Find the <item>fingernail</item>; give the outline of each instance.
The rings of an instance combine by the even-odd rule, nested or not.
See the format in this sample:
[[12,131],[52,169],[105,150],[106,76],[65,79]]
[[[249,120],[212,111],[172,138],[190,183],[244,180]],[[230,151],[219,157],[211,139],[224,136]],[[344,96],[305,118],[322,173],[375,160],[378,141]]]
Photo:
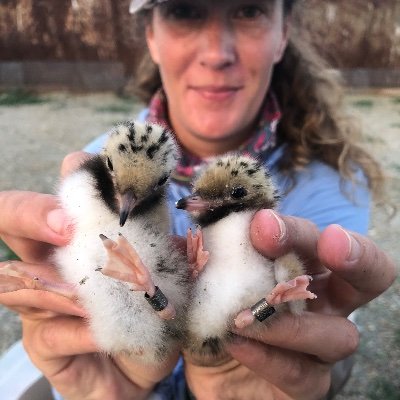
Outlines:
[[282,242],[286,237],[287,230],[286,229],[285,223],[283,221],[275,212],[271,210],[267,210],[268,213],[275,219],[278,224],[279,228],[279,233],[276,235],[275,240],[276,238],[278,242]]
[[62,209],[54,209],[47,214],[47,224],[51,230],[58,234],[63,236],[71,233],[72,227],[72,222],[66,214]]
[[341,229],[345,234],[348,240],[349,244],[349,250],[348,254],[346,258],[346,261],[351,262],[357,261],[361,257],[362,253],[362,248],[359,242],[349,233],[339,225],[337,225],[339,229]]
[[234,320],[235,325],[237,329],[242,329],[252,324],[255,320],[254,316],[253,315],[250,310],[251,309],[246,309],[248,310],[241,311]]

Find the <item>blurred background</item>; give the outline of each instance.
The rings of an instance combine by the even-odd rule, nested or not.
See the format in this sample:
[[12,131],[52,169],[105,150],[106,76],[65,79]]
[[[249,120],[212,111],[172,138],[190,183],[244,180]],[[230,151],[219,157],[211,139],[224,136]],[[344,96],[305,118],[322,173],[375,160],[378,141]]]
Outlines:
[[[143,44],[135,42],[135,28],[128,12],[129,0],[0,0],[0,190],[17,189],[54,193],[61,161],[67,153],[80,149],[91,140],[118,122],[133,117],[142,106],[132,94],[131,89],[134,73],[143,50]],[[364,143],[383,165],[387,176],[388,205],[374,207],[369,235],[399,263],[400,214],[390,215],[391,205],[400,205],[400,0],[339,0],[333,1],[305,0],[295,18],[302,35],[311,42],[337,72],[341,74],[346,87],[345,96],[345,109],[362,123]],[[361,342],[353,374],[339,400],[400,400],[400,280],[398,279],[389,291],[359,311],[357,320],[361,333]],[[0,355],[21,335],[20,324],[15,315],[0,307]],[[0,261],[15,257],[0,241]]]
[[[135,30],[128,12],[129,0],[114,1],[110,0],[56,0],[0,0],[0,86],[28,85],[55,88],[65,87],[83,90],[102,90],[106,89],[121,90],[125,88],[139,60],[143,45],[135,42]],[[331,64],[342,71],[347,81],[353,85],[376,87],[398,85],[400,81],[400,2],[396,0],[341,0],[331,1],[305,0],[296,21],[304,34]]]

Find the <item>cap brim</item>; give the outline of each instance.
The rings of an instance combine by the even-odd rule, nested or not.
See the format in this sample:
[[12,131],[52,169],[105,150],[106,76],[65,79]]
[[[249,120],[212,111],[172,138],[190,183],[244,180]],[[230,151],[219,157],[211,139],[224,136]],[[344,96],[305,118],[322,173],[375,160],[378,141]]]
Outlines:
[[132,14],[136,13],[138,11],[147,3],[148,3],[148,0],[132,0],[130,3],[129,9],[129,13]]
[[166,0],[131,0],[129,8],[129,14],[133,14],[145,8],[150,9],[156,5],[168,1]]

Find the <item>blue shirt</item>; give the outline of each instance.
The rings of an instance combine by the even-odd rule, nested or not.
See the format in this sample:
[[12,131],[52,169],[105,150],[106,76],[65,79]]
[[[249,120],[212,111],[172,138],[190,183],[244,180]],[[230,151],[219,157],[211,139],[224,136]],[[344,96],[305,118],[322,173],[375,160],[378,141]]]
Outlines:
[[[368,229],[370,209],[370,197],[365,178],[361,170],[357,171],[356,178],[357,182],[353,183],[342,179],[337,171],[331,167],[319,161],[312,162],[294,175],[294,185],[287,193],[287,189],[291,187],[291,182],[288,177],[280,173],[277,167],[284,150],[284,145],[275,149],[264,162],[271,174],[280,193],[286,193],[280,202],[278,209],[280,213],[308,219],[315,223],[320,230],[333,223],[339,224],[345,228],[365,235]],[[180,359],[172,374],[157,385],[151,398],[153,400],[179,400],[190,399],[185,381],[182,358]],[[181,198],[189,195],[191,190],[187,186],[172,182],[169,186],[167,195],[172,219],[172,233],[184,236],[191,222],[186,212],[176,209],[175,202]],[[99,151],[103,145],[107,135],[105,134],[88,145],[84,150],[94,153]]]

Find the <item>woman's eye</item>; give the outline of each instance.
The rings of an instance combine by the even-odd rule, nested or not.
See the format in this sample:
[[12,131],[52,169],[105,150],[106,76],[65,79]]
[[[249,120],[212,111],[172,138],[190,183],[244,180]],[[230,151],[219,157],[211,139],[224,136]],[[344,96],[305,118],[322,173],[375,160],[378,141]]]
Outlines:
[[236,18],[247,19],[255,19],[259,17],[263,14],[263,12],[259,7],[250,5],[248,6],[244,6],[237,10],[236,14]]
[[197,20],[202,18],[203,14],[200,8],[195,5],[196,4],[181,2],[183,3],[177,3],[172,1],[170,2],[166,2],[164,7],[163,3],[160,7],[163,16],[175,20],[183,20],[181,21],[190,20]]

